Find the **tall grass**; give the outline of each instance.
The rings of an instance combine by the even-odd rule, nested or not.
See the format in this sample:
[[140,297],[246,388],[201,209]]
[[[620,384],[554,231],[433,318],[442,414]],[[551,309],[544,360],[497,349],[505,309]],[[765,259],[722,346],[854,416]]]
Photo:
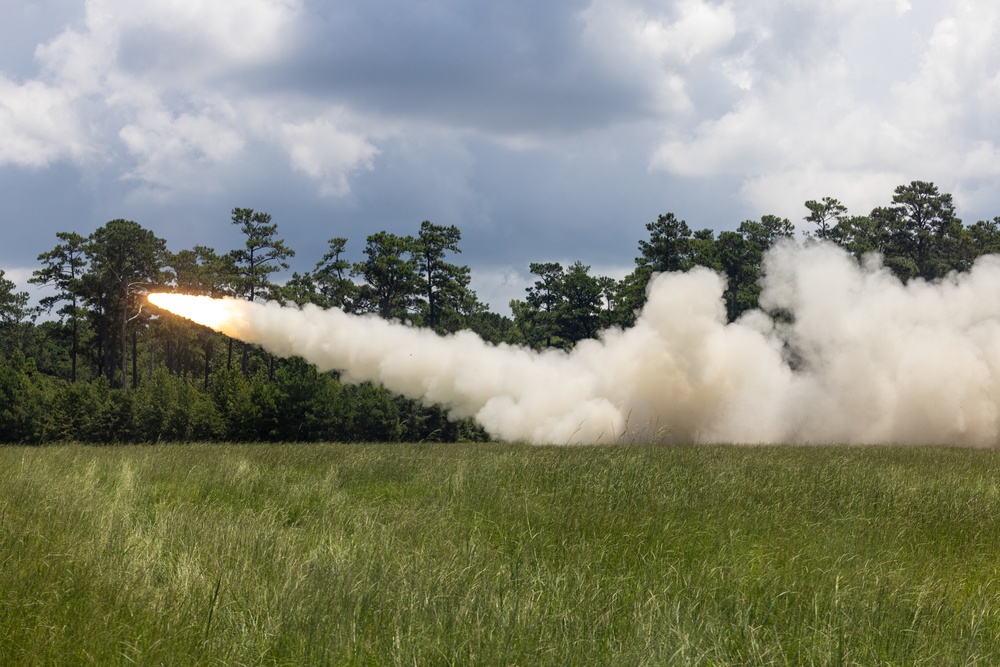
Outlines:
[[539,448],[507,445],[259,445],[187,445],[183,446],[0,448],[0,664],[407,665],[889,665],[1000,664],[1000,453],[951,449],[666,447]]

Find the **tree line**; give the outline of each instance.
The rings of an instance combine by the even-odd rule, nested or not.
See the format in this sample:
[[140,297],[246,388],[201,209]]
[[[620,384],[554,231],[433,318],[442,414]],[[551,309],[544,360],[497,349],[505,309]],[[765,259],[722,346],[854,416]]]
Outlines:
[[[630,327],[644,302],[648,281],[657,273],[706,266],[726,275],[725,303],[730,321],[757,305],[764,253],[781,239],[794,237],[795,224],[773,215],[743,222],[734,231],[692,230],[686,222],[667,212],[645,226],[649,237],[639,241],[634,271],[622,279],[594,275],[585,263],[538,262],[528,265],[534,281],[522,298],[510,302],[511,317],[491,312],[470,287],[471,269],[455,262],[462,236],[458,228],[423,221],[411,236],[380,231],[367,237],[360,259],[348,260],[346,237],[331,238],[315,266],[280,283],[273,280],[295,254],[278,235],[278,226],[267,213],[236,207],[230,215],[243,240],[239,247],[222,253],[203,245],[171,253],[164,240],[134,221],[114,219],[85,237],[73,232],[57,232],[57,245],[40,255],[30,283],[50,288],[37,307],[0,270],[0,442],[145,442],[197,440],[267,441],[480,440],[487,436],[470,421],[451,422],[441,409],[419,405],[370,384],[350,385],[297,359],[280,359],[174,316],[150,311],[143,298],[149,291],[171,289],[189,293],[341,308],[347,312],[404,320],[443,334],[469,328],[488,342],[567,349],[609,327]],[[1000,252],[1000,217],[966,226],[956,215],[952,197],[928,182],[916,181],[896,188],[890,204],[856,216],[831,196],[805,202],[806,240],[823,240],[837,244],[858,258],[880,252],[886,267],[902,280],[936,280],[953,271],[966,271],[979,255]]]

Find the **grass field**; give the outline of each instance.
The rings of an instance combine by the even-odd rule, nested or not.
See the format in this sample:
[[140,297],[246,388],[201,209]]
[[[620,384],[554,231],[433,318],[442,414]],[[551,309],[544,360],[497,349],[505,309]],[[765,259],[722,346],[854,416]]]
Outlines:
[[0,665],[755,665],[1000,664],[1000,453],[953,449],[765,447],[532,447],[509,445],[187,445],[183,446],[0,448]]

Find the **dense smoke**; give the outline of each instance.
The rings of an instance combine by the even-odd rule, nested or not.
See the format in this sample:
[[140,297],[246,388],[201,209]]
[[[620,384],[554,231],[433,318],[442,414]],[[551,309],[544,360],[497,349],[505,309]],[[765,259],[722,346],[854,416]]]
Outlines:
[[[570,353],[488,345],[468,331],[446,336],[371,316],[232,300],[210,304],[217,323],[202,321],[233,337],[259,344],[276,355],[300,355],[324,370],[340,370],[347,381],[373,381],[405,396],[446,406],[454,417],[472,417],[497,439],[549,443],[643,442],[830,443],[936,443],[990,447],[998,442],[1000,419],[1000,257],[982,257],[970,271],[933,284],[918,280],[903,285],[872,257],[862,266],[835,246],[784,244],[773,249],[766,258],[761,308],[728,325],[723,302],[724,278],[704,268],[657,276],[650,282],[648,302],[632,329],[605,331],[599,339],[582,341]],[[181,306],[163,306],[189,316]]]

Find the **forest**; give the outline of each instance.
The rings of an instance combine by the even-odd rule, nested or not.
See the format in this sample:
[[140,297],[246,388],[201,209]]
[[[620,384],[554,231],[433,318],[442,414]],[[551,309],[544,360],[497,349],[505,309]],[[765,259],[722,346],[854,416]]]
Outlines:
[[[535,280],[522,298],[510,302],[511,317],[491,312],[470,287],[471,269],[457,262],[462,234],[458,228],[423,221],[413,235],[374,232],[355,261],[348,257],[346,237],[331,238],[314,269],[275,281],[294,255],[268,213],[235,207],[230,223],[239,229],[244,245],[224,253],[202,245],[174,252],[152,232],[133,220],[113,219],[88,235],[59,231],[54,248],[40,255],[30,283],[48,288],[37,306],[0,270],[0,442],[38,444],[54,442],[147,443],[196,440],[233,442],[292,441],[486,441],[486,433],[469,420],[450,420],[442,407],[420,405],[372,384],[347,384],[335,373],[321,373],[300,359],[282,359],[148,306],[144,297],[149,291],[168,291],[340,308],[347,312],[400,320],[444,334],[468,329],[489,342],[565,350],[609,327],[630,327],[644,302],[647,283],[655,273],[706,266],[726,276],[725,307],[730,322],[757,306],[765,252],[781,239],[795,238],[796,225],[788,219],[770,215],[740,223],[734,231],[692,230],[688,223],[667,212],[645,226],[649,237],[639,240],[634,270],[621,280],[592,274],[586,263],[533,262],[528,267]],[[929,182],[917,181],[896,187],[889,203],[857,216],[831,196],[805,202],[802,243],[833,242],[858,259],[877,252],[884,266],[902,281],[932,280],[969,269],[978,256],[1000,252],[1000,217],[967,225],[957,217],[952,197]]]

